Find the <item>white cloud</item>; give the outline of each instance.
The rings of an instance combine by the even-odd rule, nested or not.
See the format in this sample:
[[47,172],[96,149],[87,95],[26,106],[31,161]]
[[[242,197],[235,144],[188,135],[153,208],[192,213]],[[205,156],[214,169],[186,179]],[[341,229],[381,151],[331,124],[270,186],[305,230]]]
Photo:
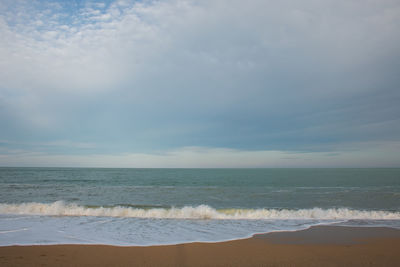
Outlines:
[[[341,70],[334,69],[337,64],[350,70],[364,64],[383,48],[390,45],[390,40],[398,42],[399,38],[393,35],[399,25],[400,6],[390,1],[381,1],[379,6],[371,2],[360,5],[357,1],[327,1],[323,3],[311,1],[280,3],[268,1],[217,1],[170,1],[133,2],[121,1],[113,3],[105,10],[104,6],[92,5],[69,17],[77,21],[68,26],[60,17],[65,17],[60,8],[49,10],[38,9],[31,12],[23,12],[30,7],[27,1],[18,15],[18,19],[10,18],[16,13],[5,13],[0,22],[0,29],[2,37],[0,52],[1,88],[34,88],[38,90],[88,90],[95,91],[116,88],[122,81],[133,82],[139,77],[160,74],[152,72],[159,63],[172,68],[167,74],[177,75],[188,64],[203,71],[206,67],[230,69],[234,73],[246,69],[250,71],[259,70],[270,72],[274,69],[291,68],[300,71],[305,67],[297,65],[296,58],[300,58],[300,63],[304,63],[302,56],[313,55],[309,62],[320,67],[320,61],[331,61],[325,65],[333,74]],[[361,14],[354,16],[355,10]]]
[[[12,131],[28,133],[23,138],[87,140],[90,135],[112,145],[122,134],[121,143],[148,142],[142,146],[150,145],[163,137],[166,143],[172,138],[190,140],[165,147],[178,147],[187,145],[228,146],[234,143],[243,148],[254,138],[263,148],[275,142],[294,141],[310,147],[329,136],[329,144],[358,136],[364,140],[398,140],[398,107],[397,103],[399,78],[398,70],[400,39],[400,4],[396,1],[385,0],[377,1],[270,1],[208,0],[204,1],[167,0],[163,1],[116,1],[109,4],[89,3],[79,10],[63,9],[62,2],[44,6],[32,1],[0,2],[0,118],[3,125],[8,122],[10,126],[9,136],[0,132],[0,137],[6,139],[13,137]],[[370,93],[373,97],[361,104],[353,99],[362,99]],[[200,153],[188,153],[194,163]],[[236,153],[228,153],[233,162],[237,162]],[[139,139],[150,131],[152,139]],[[300,147],[283,147],[279,148],[296,150]],[[231,143],[227,145],[222,142],[229,139]],[[167,166],[174,163],[163,160]],[[255,159],[254,164],[263,164]],[[215,156],[223,152],[214,151]],[[80,136],[86,130],[85,137]]]
[[373,144],[368,143],[350,144],[343,151],[331,152],[311,152],[305,153],[294,151],[277,151],[271,150],[251,151],[221,148],[189,147],[157,153],[138,153],[110,154],[73,155],[51,154],[16,150],[0,152],[0,166],[45,166],[50,167],[54,166],[61,167],[113,167],[136,168],[242,168],[265,167],[359,167],[392,167],[399,166],[398,152],[400,148],[400,142]]

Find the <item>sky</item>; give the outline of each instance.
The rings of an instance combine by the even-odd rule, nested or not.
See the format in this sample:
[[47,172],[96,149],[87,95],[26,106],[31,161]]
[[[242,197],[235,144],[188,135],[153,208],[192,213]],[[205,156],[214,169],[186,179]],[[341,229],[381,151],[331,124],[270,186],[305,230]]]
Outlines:
[[258,0],[243,1],[227,0],[90,1],[0,0],[0,166],[103,167],[400,167],[400,0],[284,0],[280,1]]

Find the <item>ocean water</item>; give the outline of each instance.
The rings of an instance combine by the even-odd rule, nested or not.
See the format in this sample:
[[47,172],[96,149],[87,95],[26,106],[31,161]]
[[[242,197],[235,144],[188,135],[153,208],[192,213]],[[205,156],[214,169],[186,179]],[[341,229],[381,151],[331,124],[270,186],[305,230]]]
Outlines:
[[0,245],[25,244],[89,244],[142,245],[171,244],[200,241],[212,242],[244,238],[254,234],[275,231],[304,229],[316,224],[333,224],[359,226],[384,226],[400,228],[400,169],[113,169],[91,168],[0,168]]

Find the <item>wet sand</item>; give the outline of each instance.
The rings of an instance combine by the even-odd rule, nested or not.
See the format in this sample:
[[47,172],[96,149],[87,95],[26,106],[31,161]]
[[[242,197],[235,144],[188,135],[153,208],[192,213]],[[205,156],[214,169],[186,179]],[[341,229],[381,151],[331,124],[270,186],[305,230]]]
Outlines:
[[258,235],[248,239],[216,243],[195,243],[175,245],[142,247],[121,247],[102,245],[74,245],[16,246],[0,247],[0,266],[327,266],[400,266],[400,230],[385,228],[362,228],[331,226],[316,226],[306,230],[293,232],[280,232]]

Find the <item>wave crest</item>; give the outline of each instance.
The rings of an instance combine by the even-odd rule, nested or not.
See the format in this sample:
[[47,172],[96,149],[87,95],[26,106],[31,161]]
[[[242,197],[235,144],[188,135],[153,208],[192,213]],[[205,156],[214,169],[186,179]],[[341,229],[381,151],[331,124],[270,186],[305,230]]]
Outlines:
[[395,220],[400,219],[400,212],[378,211],[354,210],[346,208],[324,209],[318,208],[293,210],[287,209],[222,209],[218,210],[206,205],[193,206],[187,206],[180,208],[155,208],[147,209],[117,206],[115,207],[89,207],[81,206],[73,203],[67,204],[62,201],[58,201],[53,203],[37,203],[5,204],[0,204],[0,214],[20,214],[39,215],[62,216],[84,216],[117,217],[148,218],[171,219],[269,219],[316,219],[320,220],[347,219]]

